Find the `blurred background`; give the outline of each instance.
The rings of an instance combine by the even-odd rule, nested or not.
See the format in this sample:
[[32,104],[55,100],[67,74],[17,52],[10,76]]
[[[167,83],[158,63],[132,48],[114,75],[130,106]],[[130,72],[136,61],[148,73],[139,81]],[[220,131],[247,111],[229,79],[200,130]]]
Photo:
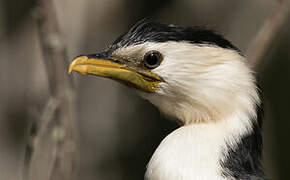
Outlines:
[[[155,149],[163,138],[179,125],[166,119],[149,103],[143,100],[127,88],[110,80],[73,74],[73,78],[77,93],[77,117],[78,147],[77,170],[75,174],[75,179],[93,180],[99,179],[106,180],[124,179],[129,180],[143,179],[143,175],[146,169],[146,165]],[[266,18],[273,12],[278,3],[273,0],[245,0],[241,1],[223,0],[216,1],[210,0],[138,0],[57,0],[55,6],[63,40],[67,46],[69,57],[68,61],[77,55],[98,52],[109,46],[117,36],[127,31],[134,23],[143,18],[149,18],[159,22],[176,24],[182,26],[205,25],[217,30],[244,52]],[[33,17],[36,1],[10,0],[0,0],[0,180],[22,180],[24,151],[28,139],[27,132],[28,123],[35,118],[34,114],[42,110],[48,97],[48,82],[40,46],[36,23]],[[289,133],[290,127],[289,109],[290,95],[290,21],[287,21],[259,66],[257,74],[263,91],[265,104],[264,135],[264,162],[265,170],[270,179],[290,179],[290,151]]]

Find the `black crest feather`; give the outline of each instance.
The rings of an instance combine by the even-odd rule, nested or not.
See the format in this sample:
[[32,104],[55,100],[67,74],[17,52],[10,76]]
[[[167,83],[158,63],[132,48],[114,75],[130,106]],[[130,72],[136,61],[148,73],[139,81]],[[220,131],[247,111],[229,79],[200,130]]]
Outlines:
[[133,26],[127,33],[123,35],[116,39],[112,46],[112,48],[116,49],[122,47],[133,45],[141,44],[145,42],[159,42],[176,41],[174,42],[186,41],[195,44],[207,44],[235,50],[240,51],[236,47],[217,33],[204,27],[197,27],[199,26],[191,27],[180,27],[172,25],[163,24],[151,22],[147,22],[143,20],[142,21]]

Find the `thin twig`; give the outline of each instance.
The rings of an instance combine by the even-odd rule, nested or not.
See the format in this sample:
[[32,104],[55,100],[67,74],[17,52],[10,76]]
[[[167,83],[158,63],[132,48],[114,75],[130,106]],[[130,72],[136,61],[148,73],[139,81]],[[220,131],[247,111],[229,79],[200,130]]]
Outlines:
[[265,55],[266,53],[269,49],[271,44],[277,35],[278,35],[279,31],[286,20],[289,12],[290,5],[288,1],[289,0],[278,0],[278,5],[274,13],[268,17],[269,18],[265,20],[265,22],[260,29],[258,33],[250,45],[248,49],[246,54],[247,54],[249,62],[252,66],[253,67],[257,67],[259,63]]
[[54,97],[51,97],[47,102],[46,106],[45,106],[41,116],[40,118],[41,126],[39,126],[38,132],[38,136],[43,136],[45,134],[45,130],[48,129],[49,122],[54,118],[56,111],[58,108],[60,103],[58,99]]
[[34,14],[36,19],[39,33],[39,37],[47,73],[50,90],[50,96],[39,120],[37,128],[37,132],[32,145],[32,153],[30,159],[27,178],[30,180],[71,180],[74,173],[75,153],[75,133],[74,94],[70,79],[68,78],[66,70],[68,66],[66,48],[62,40],[57,21],[55,8],[54,8],[52,0],[39,0],[39,5]]
[[[55,97],[51,97],[47,102],[41,114],[39,113],[34,109],[33,115],[34,119],[38,119],[38,121],[31,121],[31,123],[28,129],[29,138],[28,136],[29,141],[26,147],[26,149],[25,156],[26,154],[25,161],[26,167],[24,171],[26,177],[28,178],[29,174],[31,174],[34,172],[30,172],[34,169],[32,166],[37,164],[31,162],[38,161],[37,156],[34,154],[41,154],[40,148],[34,148],[36,147],[40,147],[42,142],[41,142],[44,138],[47,130],[49,129],[49,125],[50,121],[52,121],[55,116],[56,111],[60,103]],[[31,156],[32,151],[33,149],[34,155],[35,156]],[[49,172],[49,170],[46,171]]]

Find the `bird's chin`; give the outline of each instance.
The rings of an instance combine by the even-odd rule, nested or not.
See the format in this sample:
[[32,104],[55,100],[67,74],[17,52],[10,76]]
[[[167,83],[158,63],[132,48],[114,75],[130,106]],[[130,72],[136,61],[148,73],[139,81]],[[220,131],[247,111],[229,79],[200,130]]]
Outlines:
[[155,96],[154,93],[150,93],[143,91],[142,91],[138,89],[134,89],[134,90],[136,93],[138,95],[142,98],[146,100],[149,100],[151,98],[149,97]]

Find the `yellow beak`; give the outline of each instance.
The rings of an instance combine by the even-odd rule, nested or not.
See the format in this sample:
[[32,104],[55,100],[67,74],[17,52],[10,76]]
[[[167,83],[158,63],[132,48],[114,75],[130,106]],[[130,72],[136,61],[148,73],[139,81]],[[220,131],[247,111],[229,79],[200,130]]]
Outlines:
[[149,71],[145,70],[138,70],[135,68],[127,66],[123,64],[116,63],[109,59],[95,58],[90,58],[86,56],[80,56],[72,61],[69,67],[69,74],[73,71],[83,74],[88,74],[103,77],[110,78],[119,81],[124,84],[150,93],[155,92],[158,87],[158,84],[164,80],[157,75]]

